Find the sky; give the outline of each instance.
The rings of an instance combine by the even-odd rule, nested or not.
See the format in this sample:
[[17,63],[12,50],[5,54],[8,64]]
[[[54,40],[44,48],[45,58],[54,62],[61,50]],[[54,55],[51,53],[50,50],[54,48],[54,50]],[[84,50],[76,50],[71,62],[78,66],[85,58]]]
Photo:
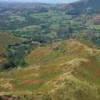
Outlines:
[[2,1],[15,2],[13,1],[18,2],[35,2],[48,3],[69,3],[74,2],[79,0],[0,0],[1,1]]

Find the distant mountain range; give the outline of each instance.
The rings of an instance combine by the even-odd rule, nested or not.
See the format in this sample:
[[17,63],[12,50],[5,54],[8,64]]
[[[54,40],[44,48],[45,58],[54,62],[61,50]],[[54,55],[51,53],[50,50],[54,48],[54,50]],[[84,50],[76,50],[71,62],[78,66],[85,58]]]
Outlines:
[[91,14],[92,13],[100,13],[100,0],[81,0],[75,3],[71,3],[70,5],[71,7],[71,11],[78,14],[83,13],[87,13]]

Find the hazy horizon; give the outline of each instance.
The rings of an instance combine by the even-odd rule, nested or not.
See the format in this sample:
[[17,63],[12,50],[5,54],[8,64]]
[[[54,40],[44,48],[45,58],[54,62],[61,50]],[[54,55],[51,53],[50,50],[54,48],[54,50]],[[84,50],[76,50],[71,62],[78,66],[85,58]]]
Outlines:
[[77,1],[80,1],[78,0],[0,0],[0,1],[4,1],[5,3],[5,1],[10,2],[33,2],[46,3],[69,3]]

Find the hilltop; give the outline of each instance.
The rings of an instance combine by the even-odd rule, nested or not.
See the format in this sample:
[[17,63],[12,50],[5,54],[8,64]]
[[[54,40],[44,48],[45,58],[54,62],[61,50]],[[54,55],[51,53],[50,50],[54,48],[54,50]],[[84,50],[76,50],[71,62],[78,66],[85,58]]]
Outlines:
[[35,100],[43,100],[47,99],[56,100],[61,100],[61,99],[65,100],[69,98],[69,99],[80,100],[80,98],[83,100],[98,100],[100,99],[99,95],[100,87],[100,79],[99,75],[100,65],[99,59],[100,61],[100,50],[88,46],[79,41],[71,39],[71,40],[64,41],[56,43],[42,47],[39,47],[31,52],[26,58],[26,61],[29,63],[28,68],[20,69],[15,69],[7,73],[3,72],[0,75],[0,86],[1,90],[0,90],[2,94],[15,96],[17,99],[17,97],[21,98],[17,100],[30,100],[31,98],[35,98]]

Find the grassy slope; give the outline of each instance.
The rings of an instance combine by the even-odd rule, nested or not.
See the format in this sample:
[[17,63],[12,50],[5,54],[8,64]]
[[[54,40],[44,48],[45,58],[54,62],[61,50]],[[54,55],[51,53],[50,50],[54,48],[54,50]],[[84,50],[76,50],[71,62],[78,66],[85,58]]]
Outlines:
[[[94,49],[96,48],[91,48],[80,42],[76,40],[67,40],[69,41],[65,41],[42,47],[40,47],[31,52],[25,60],[29,63],[29,67],[24,69],[16,69],[11,71],[6,74],[5,72],[0,73],[0,92],[2,93],[4,92],[22,96],[24,94],[26,94],[26,97],[22,99],[25,100],[30,100],[32,97],[32,100],[63,100],[90,100],[98,100],[100,99],[99,95],[100,89],[100,73],[99,75],[100,67],[100,50]],[[32,96],[27,96],[27,95],[31,95]]]

